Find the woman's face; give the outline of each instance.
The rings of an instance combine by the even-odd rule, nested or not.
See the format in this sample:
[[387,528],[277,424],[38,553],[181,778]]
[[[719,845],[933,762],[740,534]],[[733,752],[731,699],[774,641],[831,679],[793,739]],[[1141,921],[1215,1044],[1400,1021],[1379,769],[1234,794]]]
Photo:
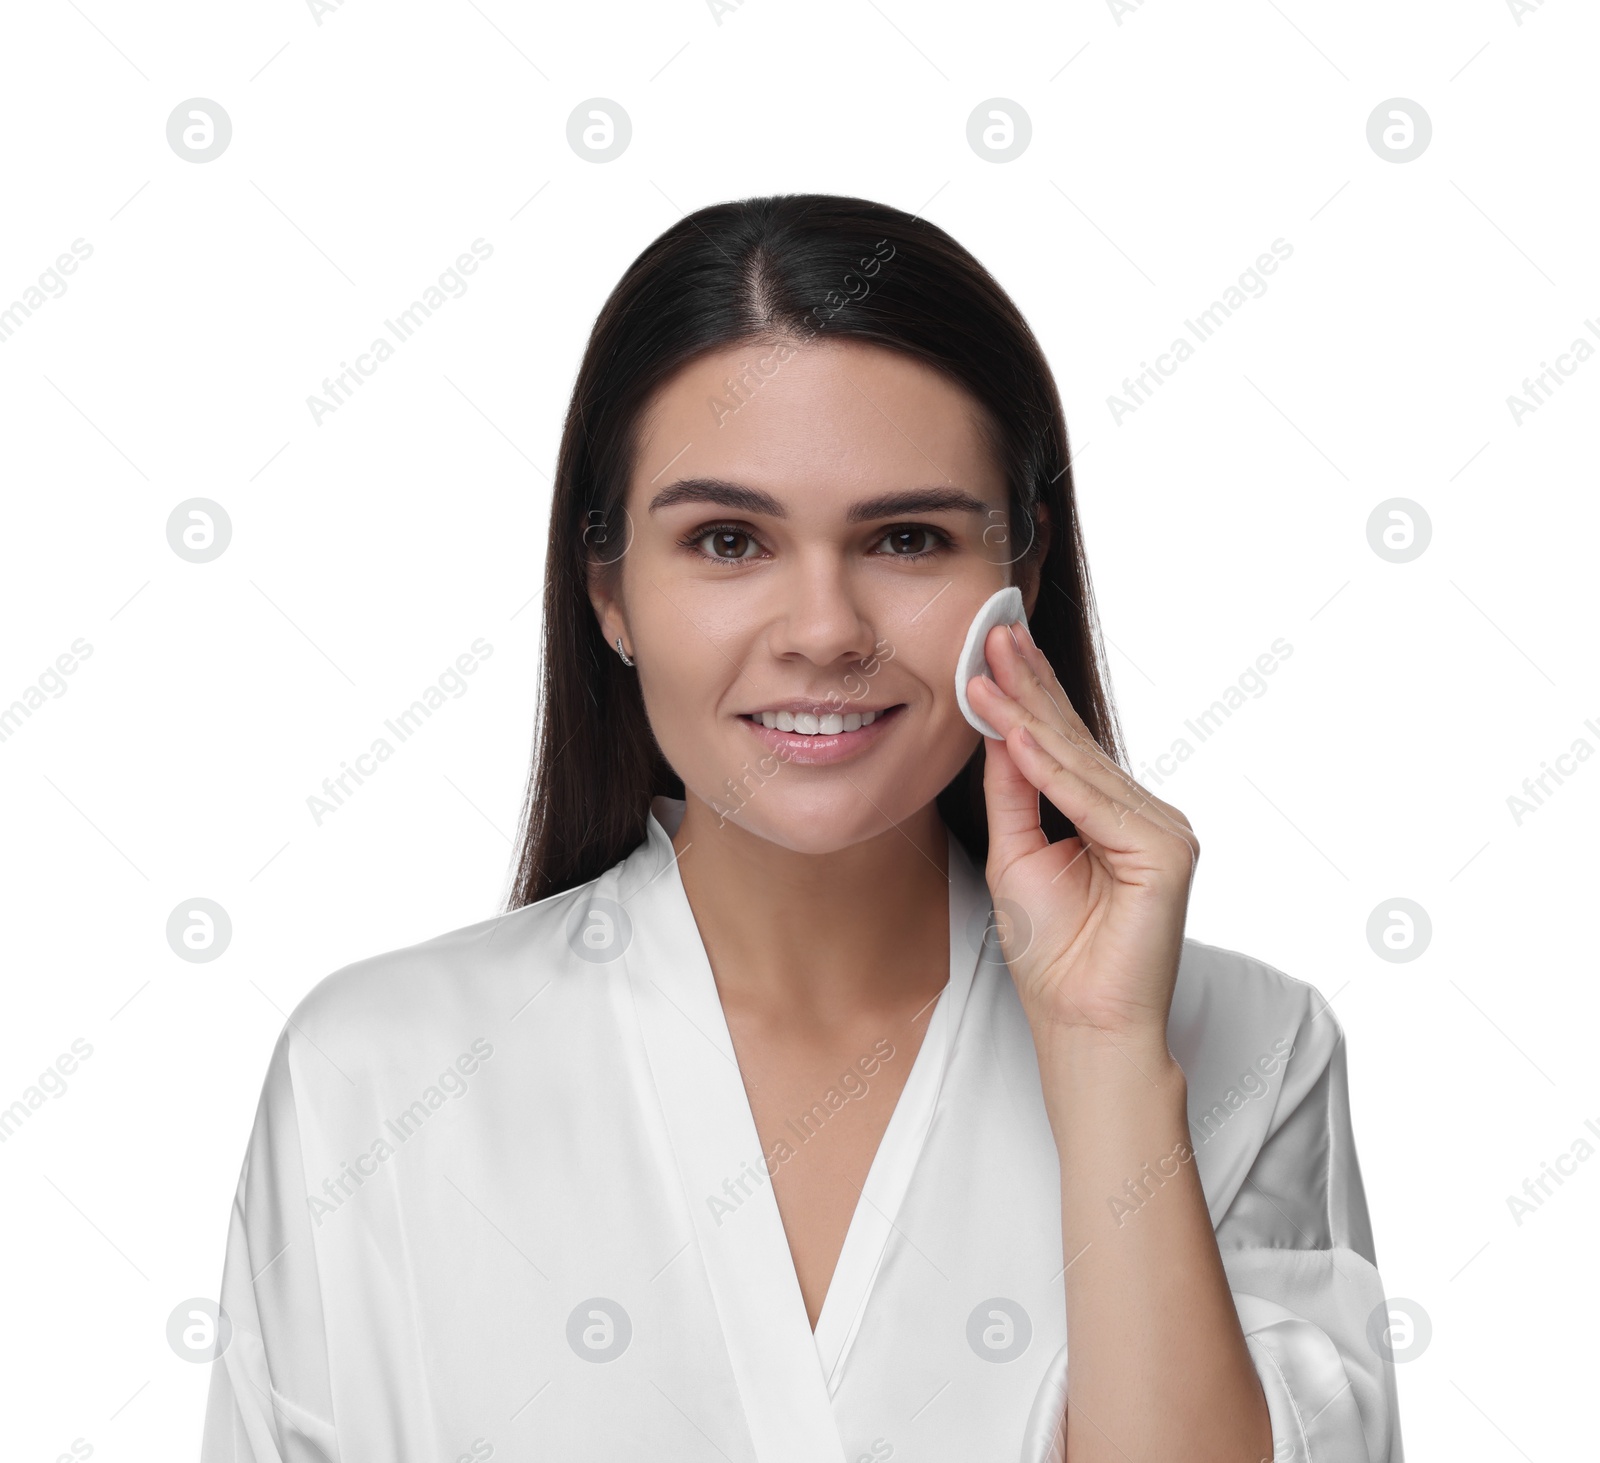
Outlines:
[[[614,599],[594,580],[595,603],[609,645],[620,635],[633,660],[655,739],[687,790],[718,818],[797,852],[827,853],[880,834],[926,807],[963,766],[979,740],[954,699],[954,669],[971,616],[994,591],[1012,582],[1023,550],[1010,533],[1006,483],[979,429],[976,400],[936,371],[908,357],[870,345],[835,341],[734,348],[693,361],[659,391],[645,415],[627,498],[628,520]],[[818,717],[788,730],[763,721],[809,708]],[[1030,611],[1034,586],[1019,582]]]

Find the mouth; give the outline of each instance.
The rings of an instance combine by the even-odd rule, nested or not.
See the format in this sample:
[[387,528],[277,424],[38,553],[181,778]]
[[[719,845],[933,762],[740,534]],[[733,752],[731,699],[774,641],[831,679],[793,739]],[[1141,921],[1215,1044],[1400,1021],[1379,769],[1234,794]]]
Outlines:
[[770,750],[780,753],[784,760],[809,765],[831,763],[853,756],[873,745],[895,725],[907,708],[901,703],[873,712],[832,712],[819,714],[772,712],[742,714],[738,717]]

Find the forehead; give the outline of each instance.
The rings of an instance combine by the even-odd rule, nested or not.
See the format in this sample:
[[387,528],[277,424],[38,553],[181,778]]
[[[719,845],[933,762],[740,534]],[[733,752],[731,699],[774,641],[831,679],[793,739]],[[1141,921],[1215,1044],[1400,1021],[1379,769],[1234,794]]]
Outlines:
[[754,343],[708,353],[687,364],[658,391],[643,413],[629,499],[644,503],[658,487],[686,477],[712,477],[802,496],[802,501],[824,504],[868,491],[949,483],[1003,507],[1005,480],[980,427],[982,408],[972,395],[938,371],[906,355],[866,343],[836,340],[785,346]]

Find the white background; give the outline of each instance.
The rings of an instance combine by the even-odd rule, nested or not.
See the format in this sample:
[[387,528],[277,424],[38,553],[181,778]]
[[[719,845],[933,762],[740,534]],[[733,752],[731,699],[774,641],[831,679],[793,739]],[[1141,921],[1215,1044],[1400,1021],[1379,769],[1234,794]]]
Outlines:
[[[1190,814],[1206,846],[1189,931],[1317,984],[1348,1031],[1355,1128],[1386,1287],[1431,1318],[1432,1342],[1400,1369],[1403,1432],[1411,1458],[1558,1459],[1587,1449],[1600,1162],[1584,1162],[1519,1226],[1506,1200],[1597,1123],[1592,836],[1600,767],[1590,759],[1518,824],[1506,799],[1579,738],[1600,749],[1593,623],[1595,359],[1518,424],[1506,399],[1600,317],[1595,240],[1595,12],[1573,0],[1384,4],[1106,5],[747,2],[718,22],[702,0],[600,7],[350,0],[318,20],[294,0],[248,7],[73,0],[13,10],[7,25],[0,309],[81,237],[93,255],[0,345],[5,500],[0,707],[21,696],[79,636],[93,652],[0,747],[6,981],[0,1107],[81,1037],[94,1053],[0,1148],[6,1282],[4,1456],[45,1463],[84,1438],[99,1459],[180,1459],[197,1449],[207,1373],[167,1347],[168,1314],[217,1288],[230,1201],[269,1053],[289,1009],[341,964],[489,916],[500,906],[531,740],[550,474],[574,370],[598,307],[632,258],[681,214],[717,200],[790,190],[858,194],[927,215],[973,251],[1020,304],[1059,375],[1116,693],[1138,771],[1281,636],[1293,656],[1159,791]],[[480,636],[494,649],[462,695],[318,827],[305,801]],[[1279,237],[1294,254],[1147,404],[1117,424],[1106,400]],[[317,424],[305,401],[479,237],[493,256],[345,405]],[[227,909],[232,943],[214,963],[183,962],[164,937],[169,912],[197,896]],[[173,507],[198,496],[224,505],[234,537],[213,563],[185,563],[165,538]],[[168,114],[196,96],[227,110],[233,140],[213,162],[187,162],[167,144]],[[1397,896],[1420,903],[1434,930],[1420,958],[1392,964],[1367,944],[1368,915]],[[1396,565],[1368,546],[1368,515],[1395,496],[1421,504],[1433,528],[1426,552]],[[632,145],[601,166],[568,146],[568,115],[595,96],[626,109]],[[1032,144],[1003,165],[968,146],[967,117],[992,97],[1027,112]],[[1368,145],[1368,115],[1398,96],[1432,118],[1428,150],[1397,164]]]

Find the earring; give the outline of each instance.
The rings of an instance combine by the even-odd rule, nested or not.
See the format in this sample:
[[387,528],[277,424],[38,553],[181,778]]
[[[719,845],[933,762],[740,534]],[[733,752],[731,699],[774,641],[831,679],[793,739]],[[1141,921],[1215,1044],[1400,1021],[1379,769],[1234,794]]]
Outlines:
[[632,667],[635,663],[627,654],[623,647],[623,641],[619,635],[615,642],[617,651],[623,662],[626,666]]

